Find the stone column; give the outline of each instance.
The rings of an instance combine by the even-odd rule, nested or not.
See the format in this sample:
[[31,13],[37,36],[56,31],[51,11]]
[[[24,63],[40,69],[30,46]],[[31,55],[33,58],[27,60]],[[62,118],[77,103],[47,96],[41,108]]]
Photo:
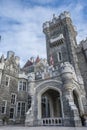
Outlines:
[[81,126],[81,119],[80,119],[78,110],[75,104],[74,105],[74,101],[72,96],[72,92],[69,88],[68,90],[65,90],[63,94],[63,98],[64,112],[64,125],[67,126]]
[[30,109],[28,110],[26,114],[25,125],[28,126],[34,126],[35,114],[35,100],[36,102],[35,97],[35,74],[33,73],[29,75],[29,79],[28,80],[29,84],[28,88],[29,87],[28,91],[29,95],[31,95],[32,100]]
[[74,76],[73,78],[73,70],[74,72],[72,65],[69,63],[64,63],[61,67],[61,74],[63,85],[63,99],[64,113],[64,125],[67,126],[81,126],[81,119],[80,121],[78,110],[75,104],[74,103],[73,97],[72,94],[73,86],[74,88],[73,80]]

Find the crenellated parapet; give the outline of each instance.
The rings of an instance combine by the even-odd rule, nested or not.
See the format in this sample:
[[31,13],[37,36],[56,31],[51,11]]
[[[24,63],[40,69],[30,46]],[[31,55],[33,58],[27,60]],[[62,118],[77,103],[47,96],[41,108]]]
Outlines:
[[59,20],[63,20],[65,18],[70,18],[70,13],[66,11],[64,11],[64,12],[60,14],[60,15],[56,17],[54,13],[53,16],[53,17],[51,21],[47,21],[44,23],[43,24],[43,30],[50,27],[52,24],[57,24],[57,23],[61,21]]
[[71,17],[69,12],[67,11],[65,11],[58,16],[60,17],[58,18],[63,19],[67,17],[70,18]]

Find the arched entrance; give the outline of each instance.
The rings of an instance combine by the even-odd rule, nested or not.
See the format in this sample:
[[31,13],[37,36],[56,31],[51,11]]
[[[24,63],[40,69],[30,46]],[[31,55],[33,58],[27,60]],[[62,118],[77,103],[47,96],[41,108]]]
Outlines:
[[37,117],[38,119],[38,123],[40,123],[40,125],[61,125],[62,127],[63,123],[64,114],[63,111],[62,94],[61,90],[62,86],[62,82],[60,81],[52,80],[49,80],[45,81],[40,84],[36,87],[37,98],[38,104],[37,102],[38,113]]
[[41,112],[42,118],[57,117],[62,117],[61,105],[60,94],[58,91],[52,89],[48,89],[48,90],[44,92],[41,96]]
[[83,109],[82,111],[82,104],[81,106],[82,103],[79,95],[76,90],[73,90],[73,95],[74,103],[76,106],[78,110],[79,116],[81,120],[82,124],[82,126],[84,126],[84,122],[85,120],[82,114]]

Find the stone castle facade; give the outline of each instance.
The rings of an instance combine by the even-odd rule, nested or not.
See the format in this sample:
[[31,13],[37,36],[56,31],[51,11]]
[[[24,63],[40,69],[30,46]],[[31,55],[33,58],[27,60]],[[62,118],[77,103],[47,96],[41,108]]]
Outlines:
[[[46,39],[47,59],[41,59],[38,57],[35,59],[31,58],[31,59],[27,61],[23,68],[20,68],[20,59],[17,55],[16,57],[14,52],[10,51],[7,52],[7,56],[5,59],[3,54],[0,59],[0,120],[1,124],[4,118],[9,124],[12,123],[18,124],[19,123],[24,124],[28,126],[40,126],[47,125],[70,126],[81,126],[87,123],[87,118],[87,39],[83,41],[78,45],[77,44],[76,37],[77,33],[70,17],[69,12],[63,12],[57,18],[54,14],[52,21],[48,21],[43,24],[43,32],[45,33]],[[83,122],[83,118],[85,118],[85,122]]]

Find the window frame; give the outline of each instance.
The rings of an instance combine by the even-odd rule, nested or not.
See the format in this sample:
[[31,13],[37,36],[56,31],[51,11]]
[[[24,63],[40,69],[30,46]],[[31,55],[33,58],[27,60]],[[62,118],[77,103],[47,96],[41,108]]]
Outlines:
[[[25,116],[26,110],[26,102],[22,101],[18,101],[17,103],[16,112],[16,117],[17,115],[20,119],[23,115],[24,117]],[[23,102],[25,105],[25,107],[24,114],[22,115],[23,110],[22,112],[22,109],[23,107],[22,106]],[[18,112],[18,105],[20,102],[20,110]]]
[[23,84],[21,79],[18,83],[18,91],[22,91],[22,89],[23,85],[21,84]]
[[[11,104],[14,105],[16,104],[17,94],[15,93],[11,93]],[[16,97],[15,98],[14,100],[16,101],[12,102],[12,95]]]
[[[14,119],[14,114],[15,109],[12,107],[11,106],[10,110],[12,109],[13,109],[13,113],[10,111],[9,114],[9,118],[12,119]],[[13,118],[10,117],[10,114],[13,114],[13,117]]]
[[[1,114],[6,114],[7,104],[7,100],[2,100],[2,102],[6,102],[5,103],[4,107],[2,104],[1,110]],[[4,112],[2,112],[2,108],[4,108]]]
[[25,81],[23,81],[23,91],[26,91],[27,86],[27,82]]
[[[23,80],[19,80],[18,83],[18,91],[22,91],[26,92],[27,90],[27,81]],[[25,82],[25,87],[24,85]],[[21,87],[20,88],[20,86],[21,86]]]
[[[60,50],[58,53],[57,51],[57,56],[58,62],[61,62],[62,60],[62,52]],[[61,58],[60,59],[60,57],[61,57]]]

